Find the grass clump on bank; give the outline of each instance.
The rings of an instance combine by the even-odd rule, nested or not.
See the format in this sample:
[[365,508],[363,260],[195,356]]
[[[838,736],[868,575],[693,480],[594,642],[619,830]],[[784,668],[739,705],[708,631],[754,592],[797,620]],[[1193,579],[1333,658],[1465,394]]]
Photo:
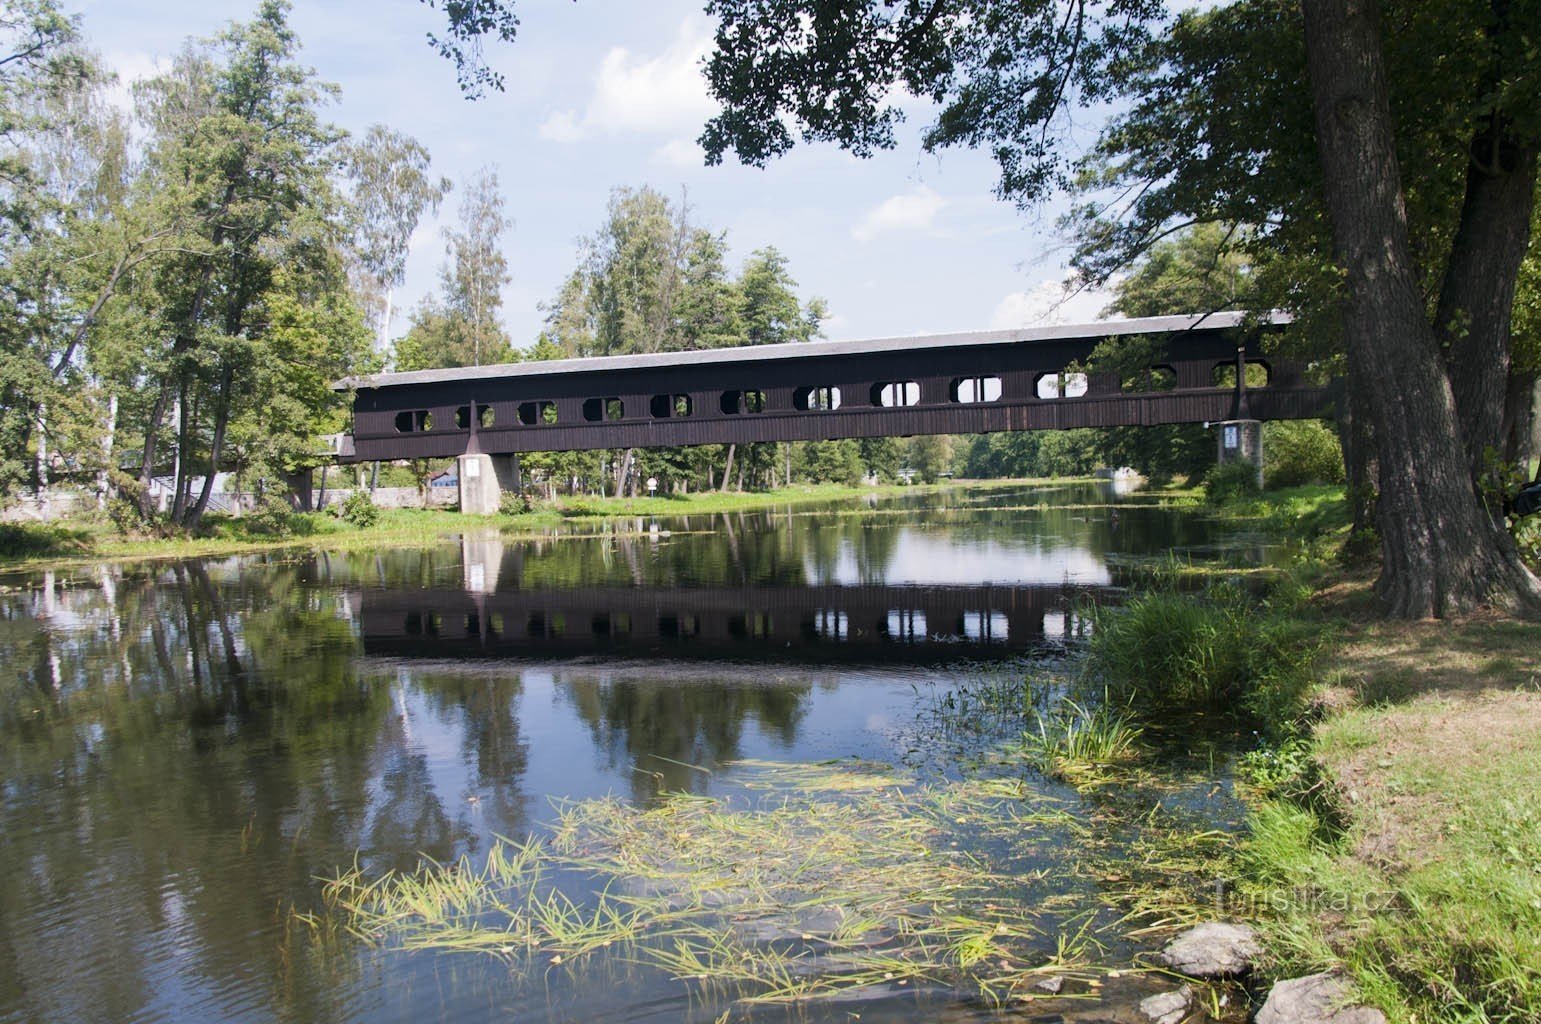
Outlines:
[[1168,584],[1138,594],[1122,605],[1096,609],[1084,671],[1087,678],[1107,688],[1113,698],[1150,712],[1230,708],[1272,732],[1289,733],[1300,715],[1313,682],[1312,669],[1322,648],[1322,626],[1297,614],[1289,603],[1255,599],[1238,586],[1224,582],[1190,594]]

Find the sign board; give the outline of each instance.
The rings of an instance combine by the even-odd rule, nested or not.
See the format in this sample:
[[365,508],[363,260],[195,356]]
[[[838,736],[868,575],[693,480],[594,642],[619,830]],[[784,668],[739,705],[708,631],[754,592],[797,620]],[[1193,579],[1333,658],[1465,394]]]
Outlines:
[[472,458],[465,460],[464,468],[464,475],[469,479],[474,479],[479,477],[480,459]]
[[646,488],[650,495],[654,493],[658,486],[658,481],[653,477],[649,477],[646,481]]
[[1223,445],[1225,449],[1232,450],[1239,448],[1239,427],[1236,425],[1227,425],[1223,427]]

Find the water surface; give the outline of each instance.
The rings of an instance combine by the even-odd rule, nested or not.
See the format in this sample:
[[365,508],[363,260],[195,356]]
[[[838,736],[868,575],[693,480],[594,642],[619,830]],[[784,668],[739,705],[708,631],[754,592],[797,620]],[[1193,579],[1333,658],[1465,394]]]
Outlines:
[[[866,993],[864,1000],[754,1011],[619,961],[588,974],[519,970],[473,958],[371,949],[351,939],[320,949],[292,915],[319,909],[322,880],[356,861],[373,873],[483,854],[495,837],[536,833],[553,819],[553,801],[615,795],[643,807],[666,791],[735,794],[734,761],[868,758],[928,774],[955,770],[924,721],[928,701],[977,664],[1054,654],[1084,628],[1084,601],[1115,598],[1130,563],[1162,556],[1246,561],[1264,555],[1255,537],[1221,534],[1193,516],[1136,499],[1116,507],[1092,487],[985,490],[757,513],[581,525],[534,542],[478,533],[419,548],[126,564],[8,578],[0,617],[0,1021],[133,1021],[714,1020],[725,1011],[768,1019],[910,1019],[920,1010],[969,1020],[992,1012],[953,993]],[[1219,820],[1231,813],[1202,783],[1184,798]],[[1037,778],[1042,793],[1082,806],[1076,794]]]

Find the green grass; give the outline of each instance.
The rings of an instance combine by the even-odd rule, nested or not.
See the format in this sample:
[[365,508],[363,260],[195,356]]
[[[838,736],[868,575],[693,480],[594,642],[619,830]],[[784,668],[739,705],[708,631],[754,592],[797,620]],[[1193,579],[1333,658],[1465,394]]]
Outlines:
[[1022,749],[1027,758],[1049,776],[1080,786],[1098,785],[1117,779],[1117,770],[1138,760],[1144,753],[1142,742],[1143,728],[1137,724],[1131,710],[1106,703],[1086,704],[1067,698],[1053,713],[1037,713],[1035,725],[1022,735]]
[[1122,605],[1097,608],[1084,671],[1086,678],[1103,686],[1116,698],[1147,710],[1166,713],[1229,707],[1271,731],[1290,732],[1303,709],[1312,681],[1310,671],[1321,649],[1322,626],[1298,615],[1287,600],[1282,607],[1253,597],[1238,587],[1224,582],[1193,594],[1165,584],[1137,594]]

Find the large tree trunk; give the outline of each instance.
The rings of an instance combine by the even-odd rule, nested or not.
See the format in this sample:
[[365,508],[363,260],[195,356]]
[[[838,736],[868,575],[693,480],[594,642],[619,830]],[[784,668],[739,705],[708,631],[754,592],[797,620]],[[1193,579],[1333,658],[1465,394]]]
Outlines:
[[159,431],[165,412],[169,391],[163,383],[146,426],[139,477],[141,489],[140,497],[142,513],[147,517],[154,512],[151,494]]
[[1537,174],[1536,150],[1515,146],[1501,124],[1490,124],[1473,139],[1463,207],[1440,297],[1435,324],[1441,338],[1447,345],[1451,379],[1468,458],[1474,478],[1492,472],[1491,461],[1502,449],[1502,425],[1510,367],[1511,315],[1519,269],[1527,250]]
[[222,374],[216,410],[216,417],[211,444],[209,467],[203,481],[198,500],[187,515],[185,526],[190,530],[196,530],[206,512],[219,470],[227,431],[231,404],[230,390],[233,383],[233,370],[227,365]]
[[1336,398],[1338,433],[1344,456],[1346,494],[1351,513],[1351,531],[1344,550],[1356,557],[1368,553],[1368,546],[1373,540],[1374,515],[1379,479],[1374,447],[1375,443],[1373,424],[1365,407],[1367,403],[1363,388],[1345,386]]
[[1506,390],[1503,420],[1501,458],[1506,464],[1514,466],[1526,480],[1541,476],[1541,466],[1532,467],[1532,463],[1541,453],[1541,414],[1541,383],[1534,374],[1511,372]]
[[1541,584],[1525,569],[1505,532],[1480,505],[1475,494],[1449,377],[1433,328],[1426,318],[1411,258],[1374,0],[1302,0],[1307,58],[1326,205],[1331,219],[1336,260],[1346,273],[1344,315],[1351,386],[1362,391],[1375,428],[1382,489],[1377,508],[1384,560],[1377,590],[1387,614],[1405,619],[1458,614],[1489,601],[1511,607],[1541,605]]
[[721,492],[726,492],[730,484],[731,480],[736,449],[736,444],[728,444],[726,456],[726,462],[719,490]]

